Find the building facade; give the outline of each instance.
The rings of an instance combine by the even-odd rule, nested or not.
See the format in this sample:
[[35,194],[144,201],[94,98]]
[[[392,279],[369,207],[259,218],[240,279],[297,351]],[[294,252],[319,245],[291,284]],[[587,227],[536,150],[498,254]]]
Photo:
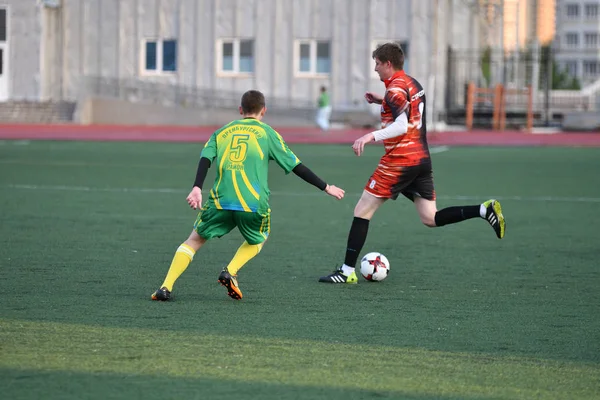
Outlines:
[[271,98],[314,102],[321,86],[329,87],[334,108],[364,107],[363,94],[369,90],[383,90],[374,69],[371,53],[380,42],[393,41],[401,42],[407,53],[406,70],[423,83],[434,110],[442,108],[445,87],[448,47],[464,49],[477,47],[479,30],[467,2],[456,0],[0,0],[0,100],[77,100],[86,77],[106,77],[137,80],[237,93],[253,88],[259,89]]
[[502,8],[503,28],[502,40],[503,42],[501,46],[505,51],[513,51],[526,48],[530,46],[535,42],[541,45],[548,45],[554,40],[556,27],[556,18],[555,14],[556,6],[556,0],[491,0],[492,3]]
[[555,46],[555,57],[559,66],[570,75],[578,78],[583,85],[596,81],[600,79],[600,0],[557,0],[557,36]]

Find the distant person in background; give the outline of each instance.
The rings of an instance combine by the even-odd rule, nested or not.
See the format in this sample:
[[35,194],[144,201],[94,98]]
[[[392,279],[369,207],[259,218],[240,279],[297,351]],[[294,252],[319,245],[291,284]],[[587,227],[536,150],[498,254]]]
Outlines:
[[318,109],[316,117],[316,123],[323,131],[327,131],[329,129],[331,110],[330,100],[329,95],[325,86],[322,86],[320,90],[320,95],[318,101]]

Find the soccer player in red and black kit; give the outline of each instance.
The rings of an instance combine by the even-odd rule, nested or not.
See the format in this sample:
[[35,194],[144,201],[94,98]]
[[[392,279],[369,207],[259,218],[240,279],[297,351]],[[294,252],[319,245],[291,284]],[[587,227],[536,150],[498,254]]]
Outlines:
[[358,283],[355,267],[358,258],[366,239],[370,220],[381,205],[389,199],[395,199],[401,194],[413,201],[422,222],[429,227],[438,227],[478,217],[485,219],[493,228],[498,238],[503,238],[505,231],[505,222],[499,201],[492,199],[479,205],[457,206],[437,210],[430,155],[426,137],[426,96],[420,83],[403,72],[404,56],[402,48],[397,43],[387,43],[378,47],[372,54],[375,64],[375,70],[387,88],[383,97],[369,92],[365,94],[366,102],[381,104],[382,129],[367,134],[354,141],[353,150],[359,157],[368,143],[383,141],[385,151],[375,171],[369,179],[355,208],[353,221],[349,233],[344,264],[331,274],[320,278],[318,282],[333,283]]

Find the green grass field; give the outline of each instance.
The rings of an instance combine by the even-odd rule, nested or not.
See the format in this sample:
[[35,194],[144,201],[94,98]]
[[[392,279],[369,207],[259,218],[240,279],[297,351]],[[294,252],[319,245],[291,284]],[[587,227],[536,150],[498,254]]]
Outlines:
[[332,271],[342,260],[355,202],[380,155],[380,148],[368,148],[364,157],[356,158],[348,145],[292,145],[304,163],[327,180],[346,189],[347,197],[339,203],[292,175],[286,176],[273,164],[271,176],[272,233],[262,253],[241,270],[239,277],[244,299],[236,303],[215,280],[242,241],[238,232],[207,243],[175,286],[171,303],[150,302],[150,294],[161,284],[175,249],[188,236],[196,213],[184,202],[194,176],[201,144],[47,142],[0,141],[0,283],[3,291],[0,318],[0,388],[8,399],[381,399],[600,399],[600,149],[570,148],[454,148],[433,155],[438,207],[478,203],[493,195],[501,200],[507,220],[507,236],[499,241],[483,219],[432,230],[421,225],[411,203],[403,199],[387,203],[374,218],[364,251],[382,251],[391,261],[391,275],[383,282],[340,287],[316,283],[318,277]]

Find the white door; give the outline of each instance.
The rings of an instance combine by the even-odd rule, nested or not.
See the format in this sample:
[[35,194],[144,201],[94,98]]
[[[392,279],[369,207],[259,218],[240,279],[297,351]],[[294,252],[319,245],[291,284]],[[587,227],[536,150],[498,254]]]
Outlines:
[[7,27],[7,8],[0,8],[0,101],[5,101],[9,98],[8,87],[8,61],[9,57],[7,37],[8,36]]

